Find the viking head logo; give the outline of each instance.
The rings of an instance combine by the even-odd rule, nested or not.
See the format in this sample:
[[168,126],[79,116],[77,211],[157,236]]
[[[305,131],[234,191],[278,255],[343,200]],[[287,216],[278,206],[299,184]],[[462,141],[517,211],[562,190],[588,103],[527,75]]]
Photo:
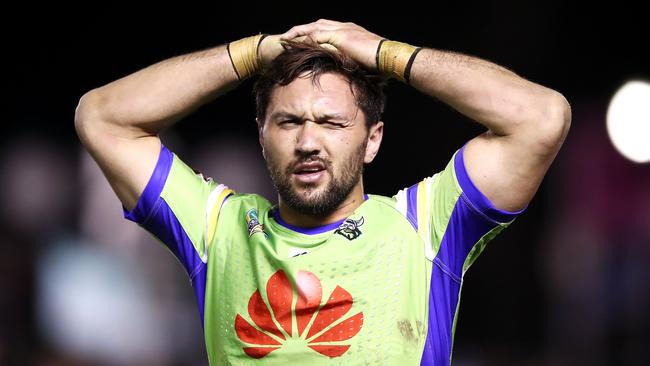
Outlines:
[[355,239],[362,234],[359,227],[363,225],[364,221],[363,215],[359,220],[354,220],[350,218],[346,219],[344,223],[343,223],[335,230],[334,234],[339,234],[343,236],[349,240]]

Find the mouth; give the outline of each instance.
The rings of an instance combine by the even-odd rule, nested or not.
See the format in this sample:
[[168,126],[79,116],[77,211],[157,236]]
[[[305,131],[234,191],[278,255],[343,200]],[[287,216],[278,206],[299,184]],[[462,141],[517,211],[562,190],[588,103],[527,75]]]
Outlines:
[[293,174],[299,182],[304,183],[314,183],[320,180],[325,174],[327,170],[325,165],[321,162],[315,161],[317,162],[311,162],[298,164],[294,170]]

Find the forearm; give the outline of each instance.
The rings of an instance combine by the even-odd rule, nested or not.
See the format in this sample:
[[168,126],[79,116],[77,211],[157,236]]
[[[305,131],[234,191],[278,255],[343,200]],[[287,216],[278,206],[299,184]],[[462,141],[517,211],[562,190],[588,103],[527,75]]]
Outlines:
[[505,136],[516,134],[533,137],[541,131],[554,135],[562,133],[562,121],[566,119],[566,102],[560,94],[552,90],[524,79],[509,70],[487,61],[456,53],[431,49],[422,49],[416,56],[411,69],[410,84],[419,90],[442,101],[468,117],[484,125],[496,135]]
[[77,122],[99,123],[115,128],[120,128],[136,135],[155,135],[190,112],[237,84],[238,78],[234,70],[225,45],[172,58],[150,66],[85,94],[80,101],[76,116]]
[[386,77],[406,82],[423,92],[442,101],[463,114],[487,127],[488,131],[469,140],[463,155],[467,174],[475,185],[495,207],[504,210],[516,211],[524,207],[534,195],[543,177],[559,149],[568,131],[571,118],[570,108],[566,100],[560,93],[528,81],[505,69],[489,62],[465,55],[431,49],[421,49],[407,44],[386,39],[355,24],[322,19],[315,22],[294,27],[281,36],[286,39],[308,36],[319,43],[331,45],[367,69],[374,70]]

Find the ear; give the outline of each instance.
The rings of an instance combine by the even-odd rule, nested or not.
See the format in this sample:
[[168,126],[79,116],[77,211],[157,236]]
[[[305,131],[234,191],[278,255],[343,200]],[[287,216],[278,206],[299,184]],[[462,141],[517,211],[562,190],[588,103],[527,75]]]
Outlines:
[[383,121],[378,121],[377,123],[370,127],[369,134],[368,132],[366,151],[364,158],[364,163],[368,164],[373,161],[375,157],[378,152],[382,139],[383,135],[383,129],[384,125]]
[[266,158],[265,153],[264,147],[264,143],[263,126],[258,118],[256,118],[256,121],[258,129],[258,140],[260,145],[262,149],[262,153],[264,158]]

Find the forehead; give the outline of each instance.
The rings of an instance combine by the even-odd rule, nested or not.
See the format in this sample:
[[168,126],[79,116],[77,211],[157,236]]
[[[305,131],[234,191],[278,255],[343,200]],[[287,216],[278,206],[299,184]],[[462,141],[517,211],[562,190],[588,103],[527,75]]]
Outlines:
[[319,114],[328,114],[335,113],[353,116],[357,109],[356,101],[351,89],[350,84],[344,77],[333,73],[325,73],[320,76],[317,83],[310,77],[299,77],[286,86],[276,86],[273,90],[271,94],[267,111],[267,115],[270,116],[277,112],[286,112],[299,115],[310,114],[314,115]]

